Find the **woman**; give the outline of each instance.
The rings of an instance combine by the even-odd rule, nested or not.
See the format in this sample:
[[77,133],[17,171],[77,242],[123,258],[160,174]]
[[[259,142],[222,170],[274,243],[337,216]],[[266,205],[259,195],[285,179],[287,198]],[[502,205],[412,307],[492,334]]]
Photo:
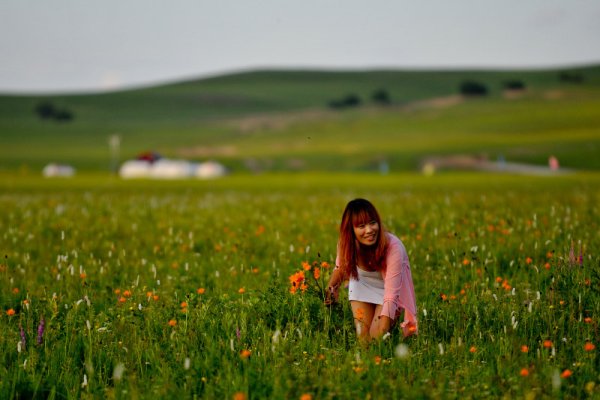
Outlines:
[[400,324],[405,337],[417,333],[416,304],[409,261],[404,245],[397,237],[383,229],[378,212],[370,202],[364,199],[354,199],[347,204],[342,217],[335,268],[329,282],[327,304],[337,300],[339,288],[344,281],[349,279],[349,298],[359,339],[367,341],[373,338],[380,338],[391,329],[403,310],[405,320]]

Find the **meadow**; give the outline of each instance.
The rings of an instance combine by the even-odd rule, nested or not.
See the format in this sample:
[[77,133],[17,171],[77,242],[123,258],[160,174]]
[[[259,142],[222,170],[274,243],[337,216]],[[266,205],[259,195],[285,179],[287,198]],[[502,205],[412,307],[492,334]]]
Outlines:
[[[2,175],[0,182],[0,246],[3,258],[0,262],[0,398],[204,398],[239,399],[542,398],[599,398],[600,390],[598,322],[600,314],[600,177],[592,172],[550,177],[536,177],[466,173],[443,173],[428,177],[410,173],[375,174],[337,173],[285,173],[279,174],[233,175],[217,181],[126,182],[104,175],[79,176],[70,180],[44,180],[36,176]],[[339,305],[323,306],[323,288],[334,262],[339,218],[348,199],[366,196],[380,209],[385,227],[402,239],[410,256],[420,322],[420,335],[405,339],[396,328],[388,338],[363,346],[356,342],[352,316],[343,292]],[[289,277],[302,270],[308,289],[291,294]]]

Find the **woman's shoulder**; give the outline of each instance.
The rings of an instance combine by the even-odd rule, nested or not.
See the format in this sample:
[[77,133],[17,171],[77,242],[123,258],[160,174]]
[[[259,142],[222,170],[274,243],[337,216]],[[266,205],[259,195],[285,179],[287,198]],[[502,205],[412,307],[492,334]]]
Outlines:
[[388,243],[389,249],[398,248],[404,250],[405,248],[404,244],[403,243],[400,238],[397,237],[397,236],[390,232],[386,232],[386,236]]

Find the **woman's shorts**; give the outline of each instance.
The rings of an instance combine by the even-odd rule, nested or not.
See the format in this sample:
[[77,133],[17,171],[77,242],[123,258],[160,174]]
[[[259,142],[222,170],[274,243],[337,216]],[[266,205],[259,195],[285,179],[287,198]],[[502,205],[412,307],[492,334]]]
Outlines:
[[348,296],[350,301],[358,301],[375,304],[383,304],[384,292],[384,281],[380,271],[365,271],[357,267],[358,271],[358,280],[351,278],[349,282],[349,292]]

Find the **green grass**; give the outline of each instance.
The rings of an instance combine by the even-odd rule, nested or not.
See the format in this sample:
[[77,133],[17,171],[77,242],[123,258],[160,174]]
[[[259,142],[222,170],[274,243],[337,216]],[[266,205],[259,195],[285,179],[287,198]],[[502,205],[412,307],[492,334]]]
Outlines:
[[[585,350],[586,342],[598,346],[599,286],[599,211],[600,179],[596,173],[548,177],[445,173],[426,178],[412,174],[292,174],[234,175],[218,181],[126,182],[99,173],[66,180],[47,180],[34,176],[9,173],[0,178],[0,244],[4,258],[0,263],[0,398],[231,398],[238,392],[249,398],[339,398],[595,398],[599,396],[598,349]],[[288,292],[288,276],[302,268],[301,262],[334,261],[339,219],[346,201],[358,196],[369,197],[380,210],[385,226],[404,240],[411,261],[420,321],[420,336],[406,340],[395,329],[391,337],[366,348],[356,342],[350,309],[345,301],[332,308],[323,307],[319,284],[311,279],[308,293],[293,295]],[[43,317],[46,325],[41,344],[36,344],[38,325]],[[578,257],[581,248],[582,264],[569,261],[571,242]],[[399,343],[408,346],[408,357],[396,356]],[[18,353],[21,326],[27,342]],[[571,377],[559,377],[568,369]]]
[[[109,162],[108,136],[116,133],[122,136],[122,159],[134,157],[143,150],[155,150],[171,157],[185,157],[200,160],[209,157],[221,161],[237,172],[246,171],[249,158],[266,169],[283,171],[298,167],[304,171],[374,170],[380,160],[386,160],[396,172],[415,170],[424,156],[439,154],[487,154],[492,160],[502,153],[508,160],[545,164],[550,153],[557,155],[565,167],[597,170],[600,166],[597,155],[599,138],[600,68],[590,67],[579,70],[585,79],[581,84],[564,83],[556,79],[560,71],[377,71],[367,72],[261,71],[179,83],[165,86],[104,94],[40,96],[0,96],[0,136],[4,144],[0,150],[0,169],[11,171],[26,169],[37,171],[50,161],[70,163],[81,171],[108,170]],[[490,88],[490,96],[437,106],[427,100],[457,95],[459,83],[467,79],[480,80]],[[74,111],[75,119],[68,124],[39,120],[33,113],[34,106],[44,99]],[[328,101],[354,92],[364,100],[363,107],[335,112],[327,107]],[[502,83],[511,79],[521,79],[527,84],[527,92],[515,99],[503,98]],[[394,103],[387,107],[377,107],[368,99],[377,88],[386,88]],[[195,153],[188,150],[199,148],[204,151]]]

